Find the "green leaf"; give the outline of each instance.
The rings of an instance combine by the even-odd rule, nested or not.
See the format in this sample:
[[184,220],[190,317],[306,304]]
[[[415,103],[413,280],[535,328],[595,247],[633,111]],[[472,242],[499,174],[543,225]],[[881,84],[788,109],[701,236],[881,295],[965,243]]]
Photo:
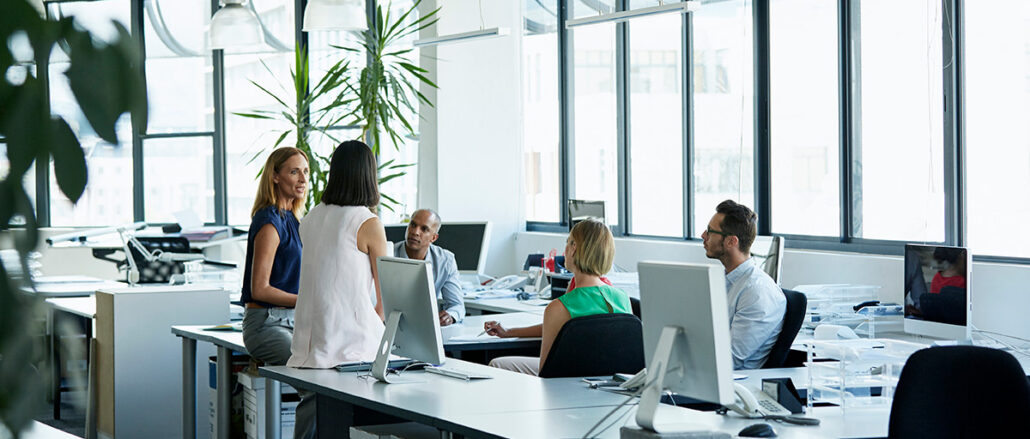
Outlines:
[[84,191],[87,181],[87,173],[85,156],[82,148],[68,124],[62,119],[58,118],[51,121],[52,145],[52,153],[54,160],[55,176],[60,189],[73,203],[78,201]]

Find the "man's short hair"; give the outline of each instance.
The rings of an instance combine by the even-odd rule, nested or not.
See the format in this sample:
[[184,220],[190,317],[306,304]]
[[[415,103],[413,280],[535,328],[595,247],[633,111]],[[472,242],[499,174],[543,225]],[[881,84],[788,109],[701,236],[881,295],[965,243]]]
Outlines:
[[724,217],[720,226],[722,231],[729,235],[735,236],[739,239],[738,248],[743,254],[750,254],[750,248],[754,241],[757,233],[757,215],[749,208],[732,200],[725,200],[716,207],[717,213],[723,214]]

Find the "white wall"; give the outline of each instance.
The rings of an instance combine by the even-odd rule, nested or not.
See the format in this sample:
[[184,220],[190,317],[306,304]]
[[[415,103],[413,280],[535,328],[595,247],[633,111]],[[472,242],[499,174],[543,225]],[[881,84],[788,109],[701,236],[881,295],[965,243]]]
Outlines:
[[[519,38],[513,35],[437,46],[436,71],[438,86],[436,108],[436,195],[426,193],[434,189],[430,186],[420,186],[420,201],[436,200],[436,207],[445,221],[491,220],[493,228],[486,269],[489,274],[505,274],[512,265],[514,234],[524,228],[522,218],[521,111]],[[480,29],[479,0],[449,0],[444,2],[436,28],[439,35],[471,31]],[[515,35],[521,28],[520,2],[516,0],[493,0],[481,2],[484,27],[507,27]]]
[[[785,253],[782,263],[781,285],[790,288],[804,284],[848,283],[882,286],[880,300],[901,303],[902,297],[903,259],[899,257],[788,249]],[[977,328],[1030,339],[1030,321],[1026,317],[1030,309],[1030,266],[984,263],[973,263],[970,288],[973,306],[973,323]],[[616,238],[616,264],[629,271],[636,271],[636,263],[645,260],[666,260],[699,263],[718,263],[706,258],[700,242],[659,241],[628,238]],[[526,254],[564,248],[565,234],[522,232],[516,235],[514,261],[523,261]],[[520,264],[507,266],[508,272],[515,272],[521,268]]]

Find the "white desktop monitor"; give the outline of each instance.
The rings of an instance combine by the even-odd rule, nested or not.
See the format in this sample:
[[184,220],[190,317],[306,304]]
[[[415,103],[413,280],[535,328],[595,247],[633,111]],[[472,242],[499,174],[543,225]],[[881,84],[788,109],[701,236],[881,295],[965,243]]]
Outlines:
[[605,205],[604,201],[581,200],[571,199],[568,202],[569,225],[570,230],[579,222],[588,219],[594,219],[606,224],[605,219]]
[[779,285],[782,269],[782,260],[784,252],[785,240],[779,236],[757,236],[751,248],[751,254],[764,272],[765,272]]
[[373,375],[378,379],[385,382],[401,382],[394,377],[387,378],[386,371],[389,355],[393,354],[436,365],[444,363],[445,359],[437,309],[437,300],[432,275],[428,262],[394,257],[378,257],[377,261],[384,315],[387,316],[386,327],[372,371]]
[[724,273],[721,266],[670,262],[642,262],[638,263],[641,309],[648,388],[644,390],[638,410],[637,422],[641,427],[660,432],[690,430],[689,426],[668,424],[655,416],[660,395],[666,390],[696,399],[729,406],[735,402],[732,373],[733,369]]
[[[463,274],[480,274],[485,271],[486,257],[488,252],[491,224],[488,220],[478,222],[443,222],[439,231],[439,238],[434,244],[454,253],[458,271]],[[388,241],[395,243],[405,242],[408,224],[392,224],[385,226]]]
[[907,244],[905,248],[904,259],[904,277],[905,311],[904,328],[906,333],[922,335],[951,340],[970,340],[970,323],[971,315],[970,295],[971,253],[965,248],[957,247]]

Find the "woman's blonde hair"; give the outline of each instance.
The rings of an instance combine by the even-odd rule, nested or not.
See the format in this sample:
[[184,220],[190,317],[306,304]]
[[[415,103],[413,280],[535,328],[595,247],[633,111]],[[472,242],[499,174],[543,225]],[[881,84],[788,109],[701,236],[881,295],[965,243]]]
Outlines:
[[[278,206],[279,196],[273,178],[281,170],[284,163],[296,155],[302,156],[306,163],[308,159],[307,155],[300,149],[293,147],[281,147],[276,149],[270,154],[265,163],[259,181],[257,192],[251,214],[252,218],[259,210],[269,206]],[[304,195],[294,200],[291,210],[298,219],[302,215],[307,195],[307,188]]]
[[601,276],[610,271],[614,262],[615,249],[613,236],[607,226],[597,220],[587,219],[576,224],[571,231],[569,237],[576,247],[572,257],[572,262],[579,271],[587,275]]

